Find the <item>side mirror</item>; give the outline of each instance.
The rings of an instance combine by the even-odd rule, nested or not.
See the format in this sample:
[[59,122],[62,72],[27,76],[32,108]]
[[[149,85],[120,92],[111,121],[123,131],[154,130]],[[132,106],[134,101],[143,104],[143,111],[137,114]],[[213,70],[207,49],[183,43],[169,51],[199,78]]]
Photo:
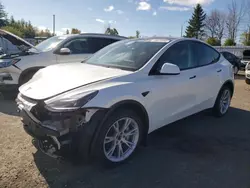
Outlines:
[[71,52],[69,48],[61,48],[60,50],[60,54],[63,55],[69,55]]
[[160,74],[165,75],[176,75],[180,74],[180,69],[177,65],[169,63],[164,63],[160,71]]

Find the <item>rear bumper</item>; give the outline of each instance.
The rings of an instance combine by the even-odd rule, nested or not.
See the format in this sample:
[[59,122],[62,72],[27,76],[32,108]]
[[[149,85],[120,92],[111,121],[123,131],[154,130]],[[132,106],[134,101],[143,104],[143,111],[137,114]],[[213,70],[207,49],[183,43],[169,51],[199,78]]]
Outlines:
[[18,84],[4,84],[0,82],[0,92],[11,91],[17,91],[18,89]]

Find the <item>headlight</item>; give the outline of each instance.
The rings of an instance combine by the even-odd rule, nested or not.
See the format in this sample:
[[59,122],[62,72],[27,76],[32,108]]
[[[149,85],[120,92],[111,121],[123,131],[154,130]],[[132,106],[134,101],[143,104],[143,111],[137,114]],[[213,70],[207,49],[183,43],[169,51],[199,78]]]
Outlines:
[[73,111],[79,109],[92,99],[98,94],[98,91],[94,91],[82,92],[79,90],[75,90],[71,91],[56,97],[45,101],[47,109],[54,112]]
[[250,70],[250,64],[249,62],[246,66],[246,70]]

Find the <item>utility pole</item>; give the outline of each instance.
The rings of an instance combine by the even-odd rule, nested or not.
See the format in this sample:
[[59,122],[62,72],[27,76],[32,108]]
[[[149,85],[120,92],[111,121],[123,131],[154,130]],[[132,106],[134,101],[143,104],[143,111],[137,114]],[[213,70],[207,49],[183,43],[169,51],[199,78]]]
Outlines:
[[53,36],[55,36],[55,15],[53,15]]
[[183,27],[186,22],[189,22],[187,20],[184,22],[183,23],[181,26],[181,38],[183,35]]

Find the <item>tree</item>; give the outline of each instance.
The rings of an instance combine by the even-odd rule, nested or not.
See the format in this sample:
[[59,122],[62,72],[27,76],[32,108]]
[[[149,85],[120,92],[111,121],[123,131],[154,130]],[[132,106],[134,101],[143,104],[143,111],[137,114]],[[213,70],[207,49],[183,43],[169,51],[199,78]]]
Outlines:
[[80,30],[76,28],[72,28],[71,33],[72,34],[80,34],[82,32]]
[[66,33],[67,34],[69,34],[69,30],[67,28]]
[[236,44],[234,40],[230,38],[229,38],[225,40],[224,45],[225,46],[235,46]]
[[207,43],[213,46],[221,46],[221,40],[220,42],[217,38],[209,37],[206,41]]
[[136,38],[140,38],[140,31],[137,30],[136,33]]
[[226,22],[226,27],[228,35],[228,38],[233,40],[235,44],[237,34],[239,27],[240,24],[245,14],[244,7],[243,3],[239,6],[236,1],[237,0],[232,0],[231,4],[229,4],[228,9],[228,14]]
[[224,13],[217,10],[212,10],[214,11],[211,11],[210,15],[206,17],[205,22],[206,33],[209,38],[215,38],[219,40],[221,44],[222,37],[224,36],[226,17],[226,15]]
[[105,34],[114,35],[119,35],[119,34],[116,28],[113,28],[113,29],[109,27],[108,26],[105,32]]
[[243,45],[248,46],[250,46],[250,33],[248,31],[244,31],[246,32],[242,33],[240,39]]
[[204,29],[203,29],[205,25],[204,20],[205,22],[206,15],[203,10],[200,4],[197,4],[194,10],[192,17],[189,21],[189,25],[186,30],[186,37],[192,38],[194,37],[198,39],[201,39],[204,35]]
[[7,14],[4,9],[4,7],[0,1],[0,27],[6,26],[7,24]]

